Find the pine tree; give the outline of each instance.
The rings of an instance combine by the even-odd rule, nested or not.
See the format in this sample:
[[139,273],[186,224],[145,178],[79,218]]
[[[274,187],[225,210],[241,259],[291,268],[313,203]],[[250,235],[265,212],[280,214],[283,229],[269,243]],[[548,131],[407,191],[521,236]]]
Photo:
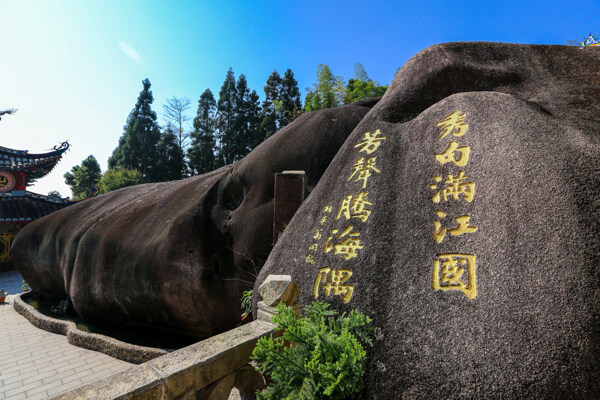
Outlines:
[[156,171],[158,160],[157,146],[160,139],[160,131],[156,122],[157,118],[156,114],[151,107],[153,100],[152,92],[150,90],[151,85],[148,79],[143,80],[143,90],[141,91],[135,106],[129,115],[124,129],[124,133],[119,140],[119,145],[114,151],[108,162],[110,168],[118,167],[138,170],[141,174],[144,182],[150,182],[157,181],[157,178],[160,174]]
[[191,133],[191,144],[187,152],[189,160],[189,167],[193,174],[201,174],[209,172],[215,169],[215,156],[214,156],[216,125],[216,101],[210,89],[206,89],[199,99],[198,104],[197,114],[193,122],[194,129]]
[[280,75],[277,70],[274,70],[268,78],[264,87],[265,97],[266,95],[266,100],[272,101],[280,98],[281,93],[282,89],[283,81]]
[[176,131],[171,124],[161,133],[161,137],[157,145],[157,150],[158,156],[157,163],[157,167],[154,171],[155,175],[153,177],[153,181],[166,181],[179,180],[183,178],[186,169],[183,150],[179,147],[179,139]]
[[274,102],[280,99],[282,88],[282,80],[278,72],[275,69],[268,78],[264,87],[265,99],[262,104],[261,126],[260,125],[264,138],[271,136],[281,128],[281,123],[280,118],[277,114],[275,107]]
[[236,91],[234,127],[234,132],[232,146],[232,162],[238,161],[246,155],[257,145],[263,140],[260,134],[260,108],[257,94],[254,90],[250,91],[248,87],[245,75],[241,74],[237,82]]
[[235,133],[234,129],[237,92],[235,77],[232,68],[229,68],[224,82],[219,93],[219,99],[217,105],[217,124],[218,128],[217,141],[217,155],[215,167],[219,167],[230,164],[234,161],[235,149]]
[[259,101],[259,97],[255,90],[251,90],[245,101],[248,137],[247,144],[247,154],[261,143],[266,138],[260,128],[261,120],[261,109]]
[[295,80],[293,72],[288,68],[284,74],[280,97],[282,111],[280,121],[280,128],[282,128],[291,122],[301,114],[302,107],[300,93],[298,86],[298,82]]
[[262,104],[261,125],[262,134],[264,138],[271,136],[272,134],[286,126],[302,113],[302,105],[297,81],[295,80],[293,72],[288,67],[282,79],[276,70],[270,75],[264,87],[265,99]]

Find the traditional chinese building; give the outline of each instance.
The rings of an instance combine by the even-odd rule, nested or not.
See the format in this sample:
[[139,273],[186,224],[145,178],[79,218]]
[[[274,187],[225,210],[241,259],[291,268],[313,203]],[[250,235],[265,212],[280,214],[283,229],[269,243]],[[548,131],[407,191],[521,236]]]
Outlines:
[[69,148],[69,144],[65,142],[59,146],[55,146],[52,151],[40,154],[31,154],[27,151],[16,150],[0,147],[0,264],[4,267],[10,266],[10,247],[15,236],[23,226],[35,220],[60,209],[70,204],[61,199],[33,193],[26,190],[28,184],[48,174],[60,160],[65,151]]

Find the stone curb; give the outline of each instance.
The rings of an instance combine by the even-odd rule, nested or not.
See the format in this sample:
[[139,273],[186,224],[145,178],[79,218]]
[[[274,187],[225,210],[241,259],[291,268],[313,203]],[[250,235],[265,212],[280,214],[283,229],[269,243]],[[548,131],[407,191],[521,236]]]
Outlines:
[[140,346],[127,343],[118,340],[104,335],[86,332],[79,330],[74,322],[56,319],[43,315],[28,304],[22,298],[30,297],[31,293],[22,293],[14,297],[13,302],[13,306],[15,310],[37,328],[50,332],[65,335],[67,338],[68,343],[83,348],[100,352],[117,359],[136,364],[140,364],[169,353],[168,351],[156,348]]
[[253,321],[249,323],[172,352],[145,363],[134,366],[126,370],[50,398],[54,400],[156,400],[227,399],[231,391],[231,385],[250,394],[264,388],[265,383],[262,375],[249,365],[251,354],[258,340],[263,337],[274,333],[275,325],[262,321]]

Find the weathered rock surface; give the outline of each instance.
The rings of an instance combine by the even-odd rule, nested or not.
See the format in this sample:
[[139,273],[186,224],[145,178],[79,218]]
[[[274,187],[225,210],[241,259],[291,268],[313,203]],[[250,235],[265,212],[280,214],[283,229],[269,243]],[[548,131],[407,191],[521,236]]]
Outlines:
[[384,97],[359,124],[277,242],[257,280],[255,290],[269,274],[289,274],[302,290],[300,301],[304,305],[318,297],[344,312],[356,307],[374,318],[376,344],[370,352],[365,399],[535,398],[600,398],[600,167],[600,48],[479,43],[453,43],[434,46],[415,55],[400,71]]
[[308,185],[314,187],[346,138],[378,99],[370,99],[345,107],[306,114],[267,140],[241,161],[208,174],[175,182],[141,185],[122,189],[76,204],[33,223],[20,232],[13,245],[12,254],[20,272],[33,289],[48,297],[70,298],[77,313],[87,321],[149,325],[200,336],[208,336],[234,327],[240,320],[240,300],[243,290],[251,288],[272,247],[274,173],[286,170],[305,170]]

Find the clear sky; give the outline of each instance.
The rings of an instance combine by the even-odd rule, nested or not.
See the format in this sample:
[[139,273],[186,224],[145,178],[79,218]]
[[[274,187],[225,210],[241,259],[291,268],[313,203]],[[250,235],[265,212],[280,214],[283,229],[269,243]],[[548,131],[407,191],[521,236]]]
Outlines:
[[361,62],[372,79],[388,85],[397,68],[422,49],[434,44],[453,41],[487,41],[538,44],[565,44],[569,39],[583,40],[587,34],[600,32],[600,1],[355,1],[304,1],[300,0],[256,1],[201,0],[193,1],[163,0],[0,0],[0,108],[19,108],[18,113],[0,120],[0,146],[28,150],[33,153],[43,152],[67,139],[73,146],[54,171],[28,190],[44,194],[57,189],[64,196],[71,195],[62,175],[92,153],[105,171],[107,160],[117,145],[127,118],[142,88],[142,80],[149,77],[155,101],[153,107],[163,125],[162,105],[171,96],[191,98],[193,107],[189,114],[193,119],[199,97],[207,87],[217,96],[228,68],[232,67],[236,76],[244,72],[251,87],[264,99],[263,85],[275,68],[282,74],[288,67],[294,72],[304,99],[305,89],[314,83],[318,64],[328,64],[334,74],[351,79],[355,62]]

